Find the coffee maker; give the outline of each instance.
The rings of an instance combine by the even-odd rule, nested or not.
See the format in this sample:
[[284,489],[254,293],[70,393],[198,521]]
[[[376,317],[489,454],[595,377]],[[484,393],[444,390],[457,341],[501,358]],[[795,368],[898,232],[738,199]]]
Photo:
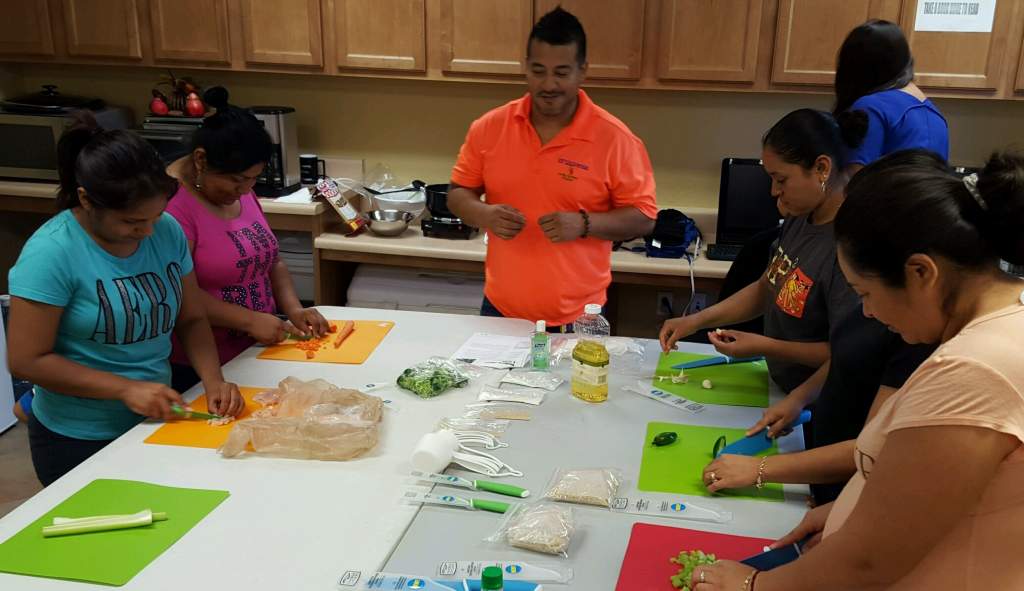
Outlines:
[[265,167],[254,188],[255,193],[262,197],[276,197],[292,193],[300,188],[299,155],[297,137],[297,124],[294,108],[283,106],[256,106],[249,108],[255,117],[262,122],[272,141],[272,151],[270,159]]

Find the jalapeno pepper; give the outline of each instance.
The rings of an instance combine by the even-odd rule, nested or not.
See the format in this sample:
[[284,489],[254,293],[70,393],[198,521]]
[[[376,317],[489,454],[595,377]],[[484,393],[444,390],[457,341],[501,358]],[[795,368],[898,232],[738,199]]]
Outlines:
[[668,446],[676,442],[678,438],[677,432],[662,432],[655,436],[652,441],[652,445],[658,447]]

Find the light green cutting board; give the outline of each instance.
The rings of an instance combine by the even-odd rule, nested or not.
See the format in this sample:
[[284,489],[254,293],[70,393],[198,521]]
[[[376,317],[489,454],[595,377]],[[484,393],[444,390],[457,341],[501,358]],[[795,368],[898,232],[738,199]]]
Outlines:
[[[767,366],[764,361],[731,365],[727,364],[684,370],[689,379],[685,384],[674,384],[669,380],[653,380],[654,387],[698,403],[766,408],[769,402],[768,389],[769,376]],[[705,359],[714,356],[677,352],[673,352],[660,357],[655,376],[673,376],[679,374],[679,370],[672,369],[673,365],[701,359]],[[711,380],[713,388],[709,390],[702,387],[702,383],[706,378]]]
[[[91,582],[112,585],[124,585],[193,527],[230,495],[227,491],[175,488],[128,480],[96,479],[0,545],[0,572]],[[48,538],[42,537],[41,528],[52,523],[53,516],[68,517],[134,513],[145,509],[166,512],[169,519],[140,528]]]
[[[648,424],[637,487],[640,491],[683,494],[701,496],[713,496],[706,488],[702,480],[703,469],[712,459],[712,449],[718,437],[724,434],[729,444],[744,437],[745,430],[716,427],[697,426],[653,422]],[[782,484],[769,484],[759,491],[754,486],[719,492],[723,496],[773,501],[784,501]],[[650,444],[655,435],[663,432],[675,432],[678,436],[677,443],[659,448]],[[777,453],[776,446],[758,455],[772,455]]]

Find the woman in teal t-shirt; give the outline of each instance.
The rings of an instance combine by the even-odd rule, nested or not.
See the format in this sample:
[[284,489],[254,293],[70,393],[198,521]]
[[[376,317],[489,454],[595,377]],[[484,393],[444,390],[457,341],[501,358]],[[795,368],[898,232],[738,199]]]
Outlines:
[[36,383],[29,426],[30,445],[36,473],[43,484],[47,486],[146,417],[171,419],[171,404],[183,404],[180,395],[170,388],[171,331],[181,339],[192,363],[200,375],[213,413],[234,416],[244,405],[236,384],[224,382],[209,323],[200,302],[186,239],[177,223],[164,210],[177,185],[165,172],[157,152],[131,131],[100,131],[91,117],[85,116],[62,136],[57,149],[60,177],[59,212],[31,236],[9,274],[11,298],[9,363],[12,373]]

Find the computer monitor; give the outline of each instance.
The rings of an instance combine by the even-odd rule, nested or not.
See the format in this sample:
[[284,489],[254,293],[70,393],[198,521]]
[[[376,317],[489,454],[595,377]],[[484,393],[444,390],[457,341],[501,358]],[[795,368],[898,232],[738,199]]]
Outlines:
[[721,168],[721,175],[716,242],[720,244],[744,245],[749,238],[762,231],[778,226],[782,216],[778,211],[775,200],[771,194],[771,180],[759,159],[723,158]]

